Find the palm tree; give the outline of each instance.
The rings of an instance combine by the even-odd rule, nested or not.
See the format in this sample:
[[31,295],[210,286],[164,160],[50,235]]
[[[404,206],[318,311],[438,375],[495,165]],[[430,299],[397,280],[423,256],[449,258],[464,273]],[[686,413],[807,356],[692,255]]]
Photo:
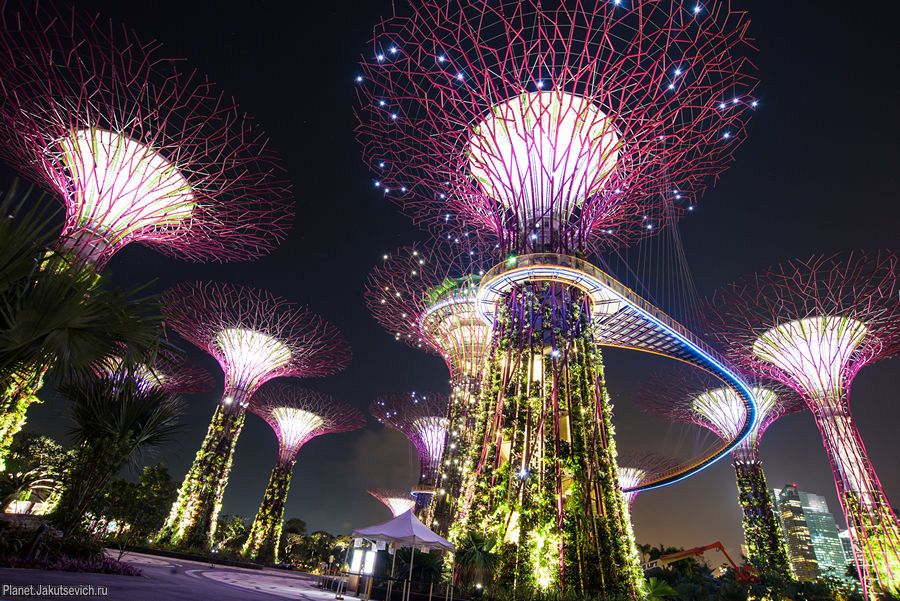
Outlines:
[[677,593],[673,587],[666,582],[655,577],[651,577],[647,579],[646,590],[646,599],[649,601],[656,601],[677,596]]
[[494,551],[497,545],[496,539],[474,532],[468,532],[459,542],[455,556],[459,580],[464,583],[470,585],[490,583],[498,563],[499,557]]
[[136,464],[143,454],[169,441],[178,430],[178,420],[184,409],[181,398],[154,387],[143,386],[140,381],[125,370],[102,378],[78,379],[60,387],[60,393],[69,400],[74,426],[72,430],[77,447],[77,452],[67,475],[64,491],[53,515],[53,521],[66,534],[71,534],[81,527],[86,511],[99,495],[103,494],[111,478],[126,464]]
[[104,278],[87,266],[74,264],[64,255],[52,249],[59,223],[53,211],[43,208],[42,196],[30,189],[21,192],[15,183],[0,199],[0,471],[3,467],[13,436],[23,427],[28,406],[38,400],[36,394],[50,368],[61,381],[116,351],[126,350],[130,358],[148,355],[159,341],[159,319],[156,301],[138,289],[121,291],[110,288]]

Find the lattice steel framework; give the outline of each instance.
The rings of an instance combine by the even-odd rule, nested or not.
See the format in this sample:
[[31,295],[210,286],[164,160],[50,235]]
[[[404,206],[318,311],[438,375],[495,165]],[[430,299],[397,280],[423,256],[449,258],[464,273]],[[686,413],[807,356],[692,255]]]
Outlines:
[[213,383],[211,374],[205,369],[195,364],[182,354],[168,349],[159,349],[149,361],[135,365],[123,365],[123,357],[118,355],[108,357],[93,367],[93,372],[99,376],[108,376],[123,368],[132,372],[138,380],[142,381],[147,386],[158,387],[168,392],[176,394],[195,394],[209,391]]
[[851,415],[848,392],[855,376],[862,367],[900,352],[900,283],[900,258],[894,250],[868,253],[852,252],[791,261],[743,279],[719,291],[711,304],[713,325],[733,357],[748,369],[784,383],[803,397],[814,416],[822,436],[852,540],[855,561],[865,594],[874,600],[879,594],[900,595],[900,525],[877,477]]
[[7,7],[0,14],[0,66],[4,72],[0,84],[0,155],[13,167],[54,193],[66,205],[66,218],[58,247],[99,269],[119,250],[132,241],[150,246],[165,254],[194,261],[227,261],[251,259],[268,253],[288,234],[293,214],[289,183],[282,177],[278,158],[267,146],[265,134],[224,94],[198,72],[180,69],[178,61],[163,56],[159,43],[140,39],[133,31],[75,9],[54,9],[51,2],[36,2],[18,11]]
[[376,185],[421,224],[458,221],[493,232],[506,250],[578,251],[592,238],[612,244],[627,243],[656,232],[665,220],[661,205],[689,206],[730,163],[735,148],[743,141],[748,115],[756,108],[754,68],[748,58],[748,18],[718,3],[704,3],[698,13],[676,1],[644,1],[622,6],[603,0],[578,0],[550,7],[533,0],[522,2],[441,2],[430,0],[409,6],[411,16],[390,18],[378,25],[358,79],[358,131],[367,164],[377,173]]
[[[742,523],[750,561],[758,569],[776,571],[789,577],[791,569],[782,531],[767,484],[759,452],[760,439],[771,424],[784,415],[802,410],[804,406],[802,399],[789,388],[773,380],[750,386],[757,403],[757,418],[751,432],[731,451],[743,516]],[[657,378],[643,393],[639,401],[645,409],[670,420],[694,424],[707,429],[723,441],[735,440],[745,423],[747,410],[745,404],[732,388],[723,387],[708,375],[696,372],[673,371]]]
[[222,401],[217,407],[206,437],[186,478],[168,519],[159,536],[160,541],[173,544],[206,545],[212,539],[238,436],[243,426],[246,409],[259,386],[274,378],[283,376],[316,377],[332,374],[344,368],[350,361],[349,347],[335,328],[308,310],[265,291],[225,283],[195,282],[178,284],[163,295],[163,312],[166,325],[217,360],[226,376]]
[[272,471],[264,496],[241,553],[252,559],[269,563],[277,562],[284,510],[290,487],[292,473],[298,453],[303,445],[311,439],[325,434],[346,432],[364,427],[366,421],[362,413],[321,393],[302,388],[287,380],[269,382],[254,394],[249,410],[265,420],[276,434],[279,443],[278,460]]
[[478,281],[484,272],[484,258],[491,264],[493,250],[464,237],[461,241],[401,248],[392,253],[384,255],[383,262],[370,273],[365,296],[368,307],[379,323],[397,340],[439,355],[445,360],[450,374],[449,439],[436,487],[442,494],[435,500],[430,526],[444,536],[453,518],[454,508],[459,496],[466,454],[469,449],[480,388],[491,347],[492,327],[478,315],[476,304]]
[[402,433],[416,450],[420,465],[420,477],[419,482],[412,492],[416,499],[417,513],[425,516],[431,503],[432,496],[436,493],[440,494],[436,487],[447,442],[449,421],[449,399],[447,395],[433,392],[421,393],[411,392],[407,393],[382,395],[370,404],[370,412],[381,423]]
[[623,492],[630,511],[640,491],[640,487],[644,484],[656,480],[659,474],[665,474],[677,466],[678,462],[671,458],[654,453],[627,453],[619,456],[618,461],[619,485]]
[[[631,242],[653,234],[694,202],[707,183],[726,167],[755,105],[753,68],[747,59],[747,19],[714,3],[694,12],[678,2],[636,2],[626,7],[603,0],[579,0],[547,8],[539,1],[464,2],[427,0],[409,8],[410,16],[390,19],[378,26],[358,78],[358,131],[366,161],[377,174],[375,185],[424,225],[481,230],[494,237],[503,253],[553,253],[564,257]],[[509,545],[498,571],[512,586],[622,592],[638,598],[644,585],[618,481],[602,364],[592,330],[594,306],[587,290],[552,276],[500,281],[493,316],[495,342],[475,433],[479,447],[470,457],[473,469],[460,500],[457,534],[469,528],[486,530]]]
[[366,492],[386,506],[394,518],[414,508],[416,504],[416,500],[408,491],[397,489],[370,489]]

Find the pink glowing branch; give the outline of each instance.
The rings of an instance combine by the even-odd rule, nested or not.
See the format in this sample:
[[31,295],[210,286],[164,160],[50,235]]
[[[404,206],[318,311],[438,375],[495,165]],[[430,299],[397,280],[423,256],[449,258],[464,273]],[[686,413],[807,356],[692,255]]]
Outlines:
[[[654,377],[638,397],[638,402],[645,410],[670,420],[698,425],[707,429],[724,442],[733,441],[740,433],[745,417],[745,409],[742,400],[731,390],[704,373],[693,370],[687,372],[682,368],[669,370]],[[775,381],[762,381],[755,383],[751,383],[751,390],[757,402],[757,423],[751,432],[733,451],[734,461],[740,463],[759,463],[759,440],[772,423],[784,415],[802,410],[804,406],[803,400],[789,388]]]
[[383,395],[370,405],[370,412],[382,423],[403,433],[412,445],[416,448],[421,464],[421,483],[426,484],[434,484],[444,451],[447,437],[449,400],[446,395],[434,393],[409,393],[407,394]]
[[264,135],[236,104],[199,73],[180,70],[178,61],[162,56],[159,43],[141,40],[131,31],[74,9],[55,10],[49,1],[19,10],[3,9],[0,36],[0,96],[0,156],[20,172],[52,191],[66,205],[66,217],[59,248],[99,267],[131,241],[148,245],[166,254],[194,261],[228,261],[252,259],[268,253],[287,235],[293,216],[290,188]]
[[782,382],[802,396],[817,421],[853,542],[854,556],[865,594],[874,597],[879,593],[900,594],[900,526],[869,459],[850,412],[849,389],[856,374],[864,366],[900,352],[900,256],[894,250],[869,253],[848,253],[791,261],[739,281],[718,292],[710,304],[711,322],[722,345],[727,348],[733,360],[749,370]]
[[251,411],[265,420],[274,431],[279,441],[279,463],[286,465],[292,464],[302,446],[311,439],[325,434],[346,432],[365,427],[365,418],[361,412],[347,405],[336,401],[325,394],[302,388],[287,380],[272,381],[260,388],[253,396],[250,407]]
[[191,342],[217,359],[225,374],[224,402],[245,406],[258,387],[274,378],[284,376],[313,377],[329,375],[341,370],[350,362],[350,349],[335,328],[308,310],[265,291],[225,283],[194,282],[180,284],[168,290],[163,297],[163,311],[166,325]]
[[506,250],[553,249],[559,252],[628,243],[659,231],[670,213],[679,216],[730,163],[735,149],[745,139],[745,124],[757,106],[755,70],[748,57],[751,47],[746,16],[717,3],[704,3],[696,13],[676,1],[629,2],[627,6],[605,0],[585,0],[547,5],[536,0],[487,2],[425,0],[411,4],[407,15],[390,18],[378,25],[358,78],[357,132],[379,191],[396,202],[418,223],[443,226],[449,220],[493,233]]
[[619,486],[624,491],[624,495],[629,507],[632,507],[639,492],[630,490],[653,480],[661,474],[667,473],[679,465],[676,460],[653,453],[631,453],[624,454],[618,458]]
[[[161,349],[147,362],[125,367],[148,386],[158,387],[168,392],[178,394],[192,394],[206,392],[212,387],[212,375],[206,370],[196,365],[181,354],[167,349]],[[98,376],[108,376],[117,371],[123,369],[123,356],[118,355],[108,357],[93,366],[94,373]]]
[[491,328],[476,314],[475,299],[478,280],[485,270],[484,260],[491,266],[496,260],[490,250],[466,239],[465,243],[450,243],[431,246],[404,247],[384,256],[383,262],[370,273],[365,295],[366,303],[377,321],[397,340],[442,356],[451,372],[452,380],[457,381],[479,377],[490,349]]
[[416,503],[415,498],[407,491],[399,490],[375,489],[371,489],[366,492],[386,506],[394,518],[414,508]]

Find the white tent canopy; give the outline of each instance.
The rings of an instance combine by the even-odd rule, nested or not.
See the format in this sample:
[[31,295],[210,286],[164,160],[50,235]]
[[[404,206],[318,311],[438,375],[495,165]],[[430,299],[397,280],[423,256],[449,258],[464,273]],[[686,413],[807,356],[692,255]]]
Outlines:
[[352,536],[356,538],[363,538],[374,541],[381,541],[392,543],[397,547],[410,547],[429,551],[434,550],[455,551],[454,545],[433,532],[417,519],[411,509],[387,522],[353,531]]

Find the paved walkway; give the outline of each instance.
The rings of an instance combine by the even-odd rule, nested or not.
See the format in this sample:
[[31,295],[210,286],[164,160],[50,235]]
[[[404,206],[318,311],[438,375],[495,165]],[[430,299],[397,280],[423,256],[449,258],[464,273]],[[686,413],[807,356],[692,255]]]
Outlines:
[[[2,568],[0,572],[0,600],[33,599],[57,599],[76,596],[70,592],[48,590],[44,595],[20,594],[9,586],[84,586],[79,598],[133,601],[272,601],[278,599],[290,599],[306,601],[328,601],[334,599],[334,593],[317,589],[314,578],[306,574],[271,569],[255,570],[133,553],[126,553],[122,560],[143,570],[143,577],[116,576],[112,575]],[[115,559],[119,553],[107,552]]]

